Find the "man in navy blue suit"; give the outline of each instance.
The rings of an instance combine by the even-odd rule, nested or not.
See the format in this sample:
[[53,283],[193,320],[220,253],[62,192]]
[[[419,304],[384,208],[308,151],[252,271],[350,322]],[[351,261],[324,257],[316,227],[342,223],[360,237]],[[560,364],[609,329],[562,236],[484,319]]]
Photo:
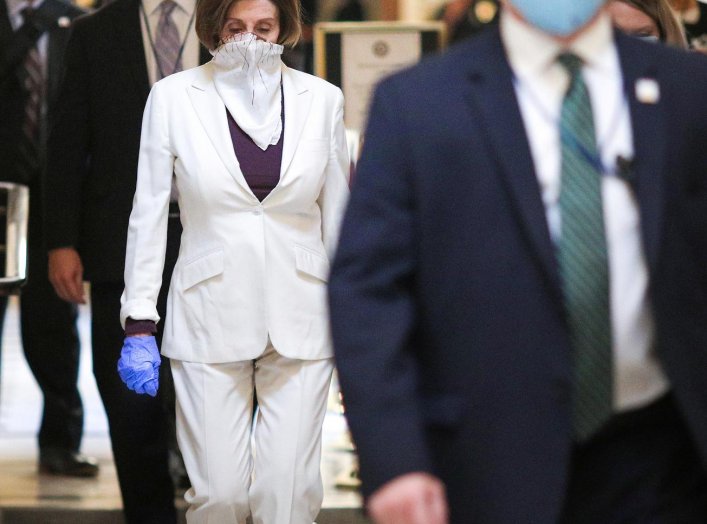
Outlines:
[[613,523],[694,524],[707,522],[707,149],[707,97],[707,59],[615,33],[600,0],[505,0],[499,25],[445,53],[382,82],[373,99],[365,143],[329,284],[332,326],[338,370],[351,430],[358,448],[363,489],[370,515],[378,524],[609,524]]

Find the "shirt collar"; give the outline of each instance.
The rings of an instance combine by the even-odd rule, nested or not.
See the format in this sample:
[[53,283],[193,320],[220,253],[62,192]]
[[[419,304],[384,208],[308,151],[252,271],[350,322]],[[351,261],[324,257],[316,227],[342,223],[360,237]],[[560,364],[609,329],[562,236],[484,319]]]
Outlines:
[[588,67],[601,66],[607,53],[613,49],[613,32],[609,15],[604,11],[570,44],[568,48],[549,35],[522,21],[512,14],[505,10],[501,14],[500,29],[509,62],[514,72],[519,76],[540,74],[554,64],[558,55],[568,51],[578,55]]
[[[8,0],[8,11],[10,17],[20,17],[22,10],[28,7],[28,0]],[[32,4],[33,9],[38,9],[44,2],[44,0],[35,0]]]
[[[178,8],[189,15],[190,15],[194,12],[196,0],[174,0]],[[142,0],[143,7],[147,15],[150,16],[158,10],[162,0]]]

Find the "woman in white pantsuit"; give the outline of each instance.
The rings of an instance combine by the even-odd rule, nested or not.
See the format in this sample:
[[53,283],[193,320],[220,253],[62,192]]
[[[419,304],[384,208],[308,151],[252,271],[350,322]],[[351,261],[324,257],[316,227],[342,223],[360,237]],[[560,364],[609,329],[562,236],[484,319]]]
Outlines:
[[[183,230],[180,254],[171,280],[162,353],[171,359],[177,402],[178,438],[192,486],[186,494],[188,523],[243,523],[250,513],[255,524],[311,524],[320,509],[323,494],[320,475],[321,431],[333,364],[324,291],[341,218],[348,195],[348,157],[343,120],[342,91],[320,79],[288,68],[279,59],[284,45],[295,43],[301,31],[298,0],[199,0],[196,17],[196,32],[215,57],[209,64],[167,77],[154,85],[144,114],[137,185],[129,227],[121,319],[127,332],[119,368],[123,380],[138,393],[155,394],[159,358],[150,333],[158,318],[155,307],[162,273],[170,195],[177,193]],[[251,420],[255,394],[260,409],[254,429]],[[255,449],[250,449],[250,433],[254,434]]]

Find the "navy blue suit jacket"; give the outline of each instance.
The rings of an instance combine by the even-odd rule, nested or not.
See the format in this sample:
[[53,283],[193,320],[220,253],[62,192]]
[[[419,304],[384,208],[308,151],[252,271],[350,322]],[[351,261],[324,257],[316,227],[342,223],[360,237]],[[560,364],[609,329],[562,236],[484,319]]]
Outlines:
[[[358,450],[365,495],[398,475],[414,471],[431,471],[446,483],[454,524],[556,523],[563,502],[572,443],[570,421],[571,364],[570,349],[555,258],[528,143],[498,29],[494,28],[382,83],[374,96],[363,150],[330,281],[330,304],[336,357],[348,418]],[[634,136],[635,156],[633,168],[657,331],[657,352],[673,387],[675,397],[707,464],[707,95],[707,59],[616,35]],[[661,99],[653,105],[637,101],[634,86],[638,78],[654,78],[661,86]]]

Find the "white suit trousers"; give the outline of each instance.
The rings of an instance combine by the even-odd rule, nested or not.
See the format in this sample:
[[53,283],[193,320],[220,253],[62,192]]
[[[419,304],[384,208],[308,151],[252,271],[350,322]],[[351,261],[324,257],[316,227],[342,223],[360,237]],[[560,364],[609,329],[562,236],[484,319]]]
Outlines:
[[[172,360],[172,370],[176,394],[177,438],[192,486],[184,496],[188,504],[187,519],[188,524],[245,524],[247,516],[251,513],[254,524],[312,524],[321,507],[323,492],[320,469],[322,428],[334,359],[310,360],[297,360],[281,357],[270,344],[264,354],[256,360],[217,364],[196,363]],[[252,418],[254,390],[257,395],[259,409],[255,425]]]

